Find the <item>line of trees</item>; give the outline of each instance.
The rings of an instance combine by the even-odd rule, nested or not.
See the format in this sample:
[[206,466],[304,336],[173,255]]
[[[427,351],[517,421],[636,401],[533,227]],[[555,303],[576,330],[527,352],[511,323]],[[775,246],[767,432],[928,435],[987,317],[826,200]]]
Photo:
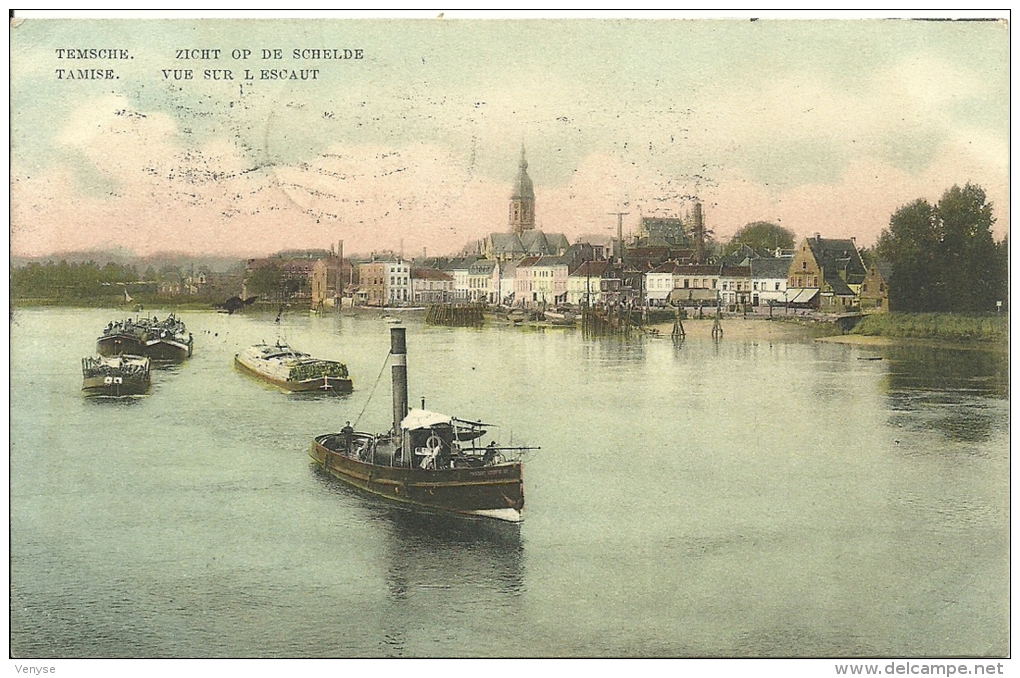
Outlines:
[[995,243],[991,228],[995,220],[983,189],[969,183],[962,188],[956,185],[946,191],[934,206],[923,199],[915,200],[896,211],[877,242],[876,255],[892,264],[892,276],[889,285],[890,308],[897,311],[916,312],[983,312],[995,310],[997,300],[1007,304],[1008,284],[1008,239]]
[[21,267],[11,267],[10,272],[10,291],[13,298],[62,299],[88,299],[123,294],[123,283],[135,283],[140,281],[136,267],[110,263],[101,266],[94,262],[70,263],[62,260],[58,263],[51,262],[43,263],[33,262]]

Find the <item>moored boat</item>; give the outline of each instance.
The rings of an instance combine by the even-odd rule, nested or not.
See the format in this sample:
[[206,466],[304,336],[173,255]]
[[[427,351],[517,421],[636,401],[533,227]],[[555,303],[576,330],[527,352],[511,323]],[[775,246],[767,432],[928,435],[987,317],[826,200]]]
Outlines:
[[128,318],[123,321],[114,321],[108,324],[103,333],[97,340],[97,352],[102,356],[114,356],[124,354],[141,356],[145,354],[145,345],[148,326],[148,319],[137,319]]
[[187,331],[185,324],[171,313],[167,318],[158,322],[154,319],[146,335],[146,342],[145,355],[157,362],[180,362],[192,356],[193,350],[193,335]]
[[143,395],[149,391],[151,382],[149,357],[122,354],[114,356],[87,357],[82,359],[83,382],[82,391],[87,396],[117,397]]
[[193,350],[193,335],[189,333],[181,320],[171,314],[161,321],[155,317],[131,318],[109,323],[97,341],[97,352],[103,356],[113,356],[123,354],[145,356],[156,362],[179,362],[191,357]]
[[235,365],[247,372],[290,392],[349,392],[353,390],[353,382],[349,377],[346,365],[337,361],[314,358],[308,354],[295,350],[285,343],[278,342],[272,345],[261,343],[247,348],[235,355]]
[[310,455],[326,472],[343,481],[389,500],[424,508],[514,522],[521,522],[524,503],[521,455],[525,450],[538,448],[500,446],[494,441],[484,444],[479,441],[486,435],[488,425],[420,409],[407,410],[407,392],[405,328],[391,328],[393,429],[381,434],[354,431],[348,423],[340,432],[317,436],[311,444]]

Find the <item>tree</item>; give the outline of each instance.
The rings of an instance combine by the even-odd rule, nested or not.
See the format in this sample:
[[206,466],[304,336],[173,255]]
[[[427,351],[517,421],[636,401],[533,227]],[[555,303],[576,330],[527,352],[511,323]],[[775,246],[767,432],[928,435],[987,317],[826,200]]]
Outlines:
[[257,296],[266,295],[271,297],[279,295],[283,274],[281,267],[274,263],[261,266],[253,270],[246,283],[247,289]]
[[969,184],[962,188],[955,185],[946,191],[935,206],[920,198],[906,205],[892,215],[889,228],[884,230],[877,245],[877,255],[892,264],[893,275],[889,285],[890,307],[902,311],[974,312],[992,310],[1005,280],[1001,264],[1002,258],[991,233],[993,222],[992,205],[986,201],[985,191],[977,186]]
[[794,235],[791,231],[771,222],[763,221],[755,221],[747,224],[735,233],[726,247],[724,252],[728,254],[737,250],[741,244],[745,245],[760,251],[771,251],[777,248],[792,249],[795,244]]

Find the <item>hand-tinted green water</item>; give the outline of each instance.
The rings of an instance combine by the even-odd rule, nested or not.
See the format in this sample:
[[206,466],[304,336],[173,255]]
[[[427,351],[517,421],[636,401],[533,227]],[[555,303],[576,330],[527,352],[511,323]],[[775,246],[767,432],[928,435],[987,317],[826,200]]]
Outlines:
[[[518,528],[423,516],[380,503],[317,473],[306,452],[312,437],[359,418],[358,429],[385,430],[390,416],[388,368],[365,407],[389,348],[388,325],[377,317],[262,317],[183,312],[195,340],[195,356],[183,365],[154,373],[152,395],[125,403],[88,401],[81,396],[80,358],[94,352],[94,338],[116,313],[42,308],[18,312],[11,326],[11,648],[18,657],[683,656],[839,656],[1006,655],[1008,647],[1008,381],[1006,356],[987,352],[759,342],[584,341],[576,331],[438,329],[407,320],[411,404],[501,424],[501,440],[542,446],[525,465],[525,522]],[[232,369],[233,354],[247,345],[280,336],[313,355],[347,361],[357,390],[347,397],[310,398],[286,395]]]

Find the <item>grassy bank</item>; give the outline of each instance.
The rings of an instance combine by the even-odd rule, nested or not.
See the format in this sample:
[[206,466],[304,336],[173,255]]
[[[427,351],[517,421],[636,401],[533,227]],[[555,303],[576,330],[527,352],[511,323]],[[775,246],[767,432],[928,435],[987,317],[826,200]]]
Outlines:
[[966,315],[943,313],[885,313],[868,315],[850,333],[855,335],[932,340],[959,343],[975,342],[1008,344],[1008,315]]
[[170,309],[211,310],[215,308],[213,301],[187,298],[162,299],[156,298],[137,298],[126,304],[122,296],[106,296],[93,298],[43,298],[11,297],[10,302],[12,308],[55,307],[78,308],[101,308],[116,309],[129,313],[133,313],[136,307],[158,309]]

